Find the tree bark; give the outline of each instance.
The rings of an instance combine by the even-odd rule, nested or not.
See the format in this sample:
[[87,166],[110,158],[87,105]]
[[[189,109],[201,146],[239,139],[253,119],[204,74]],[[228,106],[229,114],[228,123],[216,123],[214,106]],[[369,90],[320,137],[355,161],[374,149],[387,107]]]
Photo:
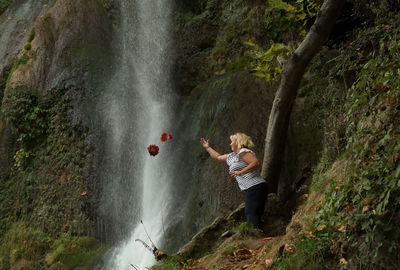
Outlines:
[[[290,116],[295,99],[297,95],[297,90],[307,66],[315,54],[317,53],[328,38],[338,15],[344,3],[344,0],[325,0],[318,13],[316,20],[303,41],[290,57],[284,67],[280,84],[273,103],[269,118],[267,133],[265,141],[265,148],[261,176],[268,181],[269,184],[276,189],[279,183],[279,179],[284,153]],[[277,190],[282,200],[285,191]]]

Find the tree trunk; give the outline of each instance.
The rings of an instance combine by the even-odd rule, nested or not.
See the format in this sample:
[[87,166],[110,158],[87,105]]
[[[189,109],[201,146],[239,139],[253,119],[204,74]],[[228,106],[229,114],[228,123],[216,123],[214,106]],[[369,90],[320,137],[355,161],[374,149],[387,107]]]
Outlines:
[[[315,22],[300,45],[290,57],[284,67],[280,84],[273,103],[269,118],[268,127],[265,143],[265,148],[261,176],[268,181],[269,185],[275,189],[278,187],[279,177],[285,149],[287,134],[290,116],[295,99],[297,95],[297,90],[306,68],[313,56],[317,53],[328,38],[330,33],[344,3],[344,0],[325,0],[318,14]],[[285,198],[288,191],[284,191],[278,190],[281,199]]]

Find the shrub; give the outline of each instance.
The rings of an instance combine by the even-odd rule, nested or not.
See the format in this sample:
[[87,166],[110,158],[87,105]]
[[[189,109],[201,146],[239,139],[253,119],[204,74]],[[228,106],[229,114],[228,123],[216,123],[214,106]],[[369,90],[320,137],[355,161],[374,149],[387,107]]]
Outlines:
[[2,111],[6,119],[16,130],[19,136],[18,140],[26,145],[33,143],[46,133],[47,126],[46,125],[46,112],[40,107],[38,94],[26,86],[18,86],[18,87],[7,89],[4,96],[2,104]]

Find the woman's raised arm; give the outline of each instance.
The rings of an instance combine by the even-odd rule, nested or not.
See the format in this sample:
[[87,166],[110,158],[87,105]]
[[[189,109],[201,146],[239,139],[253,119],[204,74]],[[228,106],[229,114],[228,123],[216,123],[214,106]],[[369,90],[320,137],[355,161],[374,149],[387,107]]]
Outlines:
[[220,162],[225,162],[228,155],[229,154],[222,154],[222,155],[209,146],[209,141],[204,139],[205,138],[201,138],[200,141],[201,144],[206,150],[210,155],[211,157],[212,158]]

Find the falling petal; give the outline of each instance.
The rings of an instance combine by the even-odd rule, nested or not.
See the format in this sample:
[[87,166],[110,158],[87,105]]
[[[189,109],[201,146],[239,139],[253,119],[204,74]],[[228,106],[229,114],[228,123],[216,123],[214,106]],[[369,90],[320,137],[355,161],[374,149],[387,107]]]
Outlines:
[[159,148],[158,146],[154,144],[150,144],[147,148],[148,151],[151,156],[156,156],[159,152]]
[[162,132],[160,138],[160,139],[162,142],[166,142],[167,141],[169,137],[167,132]]

